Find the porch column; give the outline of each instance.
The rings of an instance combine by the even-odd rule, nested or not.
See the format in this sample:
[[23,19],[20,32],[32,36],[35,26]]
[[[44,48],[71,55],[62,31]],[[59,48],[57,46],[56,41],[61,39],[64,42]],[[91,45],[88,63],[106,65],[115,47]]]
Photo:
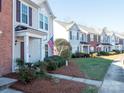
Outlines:
[[26,35],[24,37],[24,59],[27,64],[29,61],[29,37],[30,36]]

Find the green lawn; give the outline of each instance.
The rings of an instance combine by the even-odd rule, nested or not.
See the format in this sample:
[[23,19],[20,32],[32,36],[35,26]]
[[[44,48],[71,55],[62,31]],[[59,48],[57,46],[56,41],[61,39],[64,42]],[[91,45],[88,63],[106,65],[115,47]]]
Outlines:
[[98,93],[98,88],[97,88],[94,86],[87,86],[86,88],[81,91],[81,93]]
[[108,69],[108,68],[110,65],[112,61],[112,60],[105,59],[101,58],[81,58],[77,59],[73,59],[73,60],[79,67],[80,71],[84,73],[85,74],[85,78],[97,80],[103,80],[104,77]]

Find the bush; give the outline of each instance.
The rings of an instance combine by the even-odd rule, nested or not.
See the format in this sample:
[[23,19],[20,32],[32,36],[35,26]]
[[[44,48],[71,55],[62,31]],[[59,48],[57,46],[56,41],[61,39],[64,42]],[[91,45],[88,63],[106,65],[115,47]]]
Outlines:
[[19,67],[24,66],[24,61],[22,59],[18,58],[17,57],[16,62],[18,67],[21,68]]
[[46,62],[47,62],[47,70],[51,71],[52,70],[56,70],[56,69],[61,67],[65,65],[66,63],[65,59],[59,56],[50,56],[52,57],[48,57],[43,60]]
[[34,80],[34,69],[32,67],[32,63],[24,63],[24,61],[18,58],[19,59],[16,59],[17,66],[20,68],[18,68],[19,74],[19,80],[26,84],[27,83],[29,83],[33,78]]
[[45,62],[39,61],[33,64],[33,68],[34,68],[36,73],[39,74],[37,73],[41,74],[45,74],[46,73],[47,63]]
[[53,61],[55,62],[50,61],[52,62],[48,62],[47,70],[49,71],[56,70],[58,68],[57,63],[58,62]]
[[86,58],[90,57],[90,54],[82,53],[74,53],[76,54],[72,54],[72,58]]
[[103,55],[104,56],[108,56],[109,54],[109,52],[100,51],[101,52],[98,52],[99,57],[100,56]]
[[98,54],[94,52],[91,52],[90,55],[92,58],[96,58]]
[[26,84],[30,82],[30,81],[34,79],[34,69],[31,68],[25,65],[23,66],[19,69],[19,74],[20,78],[19,76],[20,81],[21,81]]
[[109,52],[109,55],[115,55],[117,53],[115,52]]
[[117,53],[115,54],[120,54],[122,52],[118,50],[114,50],[112,51]]
[[[17,59],[16,61],[19,68],[18,67],[19,75],[19,80],[25,84],[29,83],[30,81],[36,78],[37,78],[41,77],[39,78],[45,77],[43,78],[48,78],[51,76],[47,75],[46,71],[48,65],[48,67],[48,68],[52,69],[56,69],[51,67],[55,67],[53,66],[53,63],[51,64],[50,62],[49,64],[49,66],[47,63],[47,62],[43,62],[39,61],[34,63],[23,63],[25,62],[20,59]],[[51,62],[54,62],[52,61],[48,61]],[[50,58],[49,60],[51,60]]]
[[47,74],[46,68],[47,70],[47,63],[45,62],[39,61],[35,63],[34,63],[33,67],[35,70],[35,77],[41,78],[49,76]]

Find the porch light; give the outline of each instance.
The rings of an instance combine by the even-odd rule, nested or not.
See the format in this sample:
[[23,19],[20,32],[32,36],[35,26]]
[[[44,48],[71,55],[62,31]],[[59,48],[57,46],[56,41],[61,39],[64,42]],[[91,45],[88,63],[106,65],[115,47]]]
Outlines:
[[15,44],[16,46],[18,41],[16,40],[15,40]]

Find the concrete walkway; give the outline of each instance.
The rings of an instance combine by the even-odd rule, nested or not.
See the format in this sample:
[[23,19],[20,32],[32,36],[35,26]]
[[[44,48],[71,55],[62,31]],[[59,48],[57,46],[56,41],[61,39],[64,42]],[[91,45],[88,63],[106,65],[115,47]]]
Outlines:
[[8,88],[2,91],[0,91],[0,93],[23,93],[23,92],[12,89]]
[[15,79],[8,78],[4,77],[0,77],[0,93],[24,93],[20,91],[19,91],[9,88],[10,86],[16,82],[18,81]]
[[62,79],[73,81],[87,84],[97,86],[95,87],[100,87],[102,83],[102,81],[91,80],[87,79],[74,77],[68,76],[57,74],[48,74],[50,75],[57,78]]
[[99,91],[99,93],[124,93],[124,68],[122,64],[121,59],[116,62],[113,62],[110,67],[104,79],[102,86]]

